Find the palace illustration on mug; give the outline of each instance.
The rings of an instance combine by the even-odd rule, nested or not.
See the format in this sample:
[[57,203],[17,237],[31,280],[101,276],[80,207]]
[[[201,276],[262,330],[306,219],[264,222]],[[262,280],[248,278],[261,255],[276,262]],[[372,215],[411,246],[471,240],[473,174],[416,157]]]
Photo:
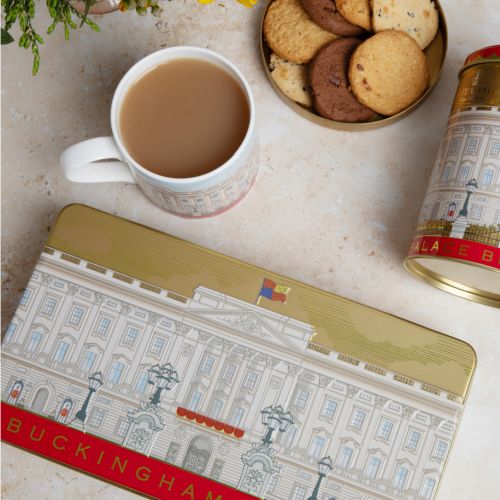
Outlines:
[[258,140],[254,137],[254,147],[245,155],[246,159],[243,165],[231,175],[216,185],[208,186],[198,191],[178,192],[169,189],[160,183],[157,184],[139,172],[136,173],[136,181],[150,200],[163,209],[186,218],[196,218],[216,215],[225,211],[237,204],[249,191],[256,179],[259,166],[259,155]]
[[463,109],[451,116],[446,135],[441,145],[437,161],[439,166],[434,169],[427,194],[420,217],[418,232],[423,235],[440,235],[477,241],[500,248],[500,108],[480,106]]
[[455,395],[312,343],[313,326],[262,308],[262,301],[271,300],[267,288],[258,306],[199,285],[189,298],[46,247],[26,288],[17,311],[4,337],[2,365],[2,400],[38,414],[263,498],[299,500],[406,499],[424,500],[433,499],[463,408],[463,401]]

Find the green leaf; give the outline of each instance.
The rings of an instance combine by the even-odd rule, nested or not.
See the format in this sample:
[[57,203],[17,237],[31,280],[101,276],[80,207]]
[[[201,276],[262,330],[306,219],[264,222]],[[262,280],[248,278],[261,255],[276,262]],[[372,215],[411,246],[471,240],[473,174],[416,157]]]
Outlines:
[[86,17],[85,22],[92,30],[96,32],[100,32],[100,28],[99,27],[96,23],[92,21],[88,18],[87,19]]
[[3,45],[11,43],[15,40],[14,39],[4,28],[1,28],[1,45]]
[[32,71],[32,75],[34,76],[38,73],[40,62],[40,58],[38,52],[36,52],[34,56],[33,66]]

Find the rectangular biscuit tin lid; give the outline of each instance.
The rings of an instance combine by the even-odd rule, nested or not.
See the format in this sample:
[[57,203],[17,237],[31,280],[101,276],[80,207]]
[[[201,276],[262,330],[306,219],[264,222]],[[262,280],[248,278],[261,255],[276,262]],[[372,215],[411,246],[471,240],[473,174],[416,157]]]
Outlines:
[[[389,378],[415,390],[436,394],[453,401],[463,402],[467,395],[476,362],[475,352],[469,344],[457,339],[362,305],[285,277],[236,260],[149,228],[83,205],[70,205],[61,212],[47,242],[46,252],[58,251],[61,258],[104,272],[110,273],[123,284],[170,295],[186,302],[196,296],[205,304],[214,303],[224,296],[252,304],[258,303],[258,307],[310,326],[304,332],[303,338],[294,340],[305,343],[309,353],[320,353],[318,360],[336,359],[384,378]],[[284,302],[259,296],[265,278],[289,289]]]
[[453,338],[100,211],[81,205],[72,205],[61,211],[2,343],[2,440],[152,498],[274,499],[303,498],[371,498],[434,499],[460,420],[475,365],[475,353],[468,344]]

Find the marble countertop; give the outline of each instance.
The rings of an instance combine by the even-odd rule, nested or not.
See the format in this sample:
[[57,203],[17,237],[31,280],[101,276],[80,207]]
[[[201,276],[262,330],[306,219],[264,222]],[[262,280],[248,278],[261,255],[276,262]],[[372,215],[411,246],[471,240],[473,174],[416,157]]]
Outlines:
[[[497,383],[500,348],[500,310],[467,301],[438,290],[408,275],[402,265],[457,84],[457,71],[468,52],[497,42],[500,14],[496,0],[442,0],[449,28],[449,49],[442,78],[428,100],[417,111],[397,124],[378,130],[359,133],[333,131],[308,122],[286,107],[269,86],[259,60],[258,41],[262,4],[249,11],[232,0],[202,6],[194,0],[166,2],[162,19],[117,12],[98,18],[101,34],[85,29],[72,33],[70,42],[65,42],[60,27],[41,48],[42,63],[38,77],[31,77],[31,53],[12,44],[2,49],[2,106],[3,172],[2,195],[3,326],[9,321],[57,213],[68,203],[81,202],[153,227],[236,258],[241,259],[470,342],[478,353],[478,367],[465,413],[438,497],[442,500],[494,500],[500,490],[500,392]],[[151,205],[134,184],[80,185],[67,182],[58,169],[58,156],[63,149],[86,138],[110,134],[109,107],[114,87],[128,67],[145,55],[163,46],[186,44],[212,48],[237,63],[250,82],[256,99],[262,163],[258,180],[245,200],[227,213],[210,219],[191,221],[172,216]],[[30,498],[133,498],[132,494],[8,446],[3,446],[2,495],[7,500]],[[49,24],[41,2],[35,25],[43,32]]]

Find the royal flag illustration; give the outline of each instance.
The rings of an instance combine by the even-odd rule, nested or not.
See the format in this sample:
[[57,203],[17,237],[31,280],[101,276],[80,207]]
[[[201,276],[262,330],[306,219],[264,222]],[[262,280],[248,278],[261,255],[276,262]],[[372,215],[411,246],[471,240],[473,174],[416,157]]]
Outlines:
[[287,296],[291,289],[284,285],[280,285],[270,279],[266,278],[263,280],[263,284],[258,296],[257,305],[259,305],[260,301],[263,297],[272,301],[278,301],[284,303],[287,301]]
[[[306,500],[393,500],[433,500],[457,429],[475,364],[474,352],[468,344],[283,277],[293,290],[267,278],[265,271],[88,207],[73,205],[63,210],[34,270],[2,342],[2,440],[151,498],[206,500]],[[336,339],[344,334],[346,353],[316,338],[319,328],[331,331]],[[254,303],[260,282],[259,298],[279,302],[276,312]],[[388,332],[403,340],[396,349]],[[375,348],[383,341],[383,356]],[[370,329],[374,323],[379,329],[376,335]]]

